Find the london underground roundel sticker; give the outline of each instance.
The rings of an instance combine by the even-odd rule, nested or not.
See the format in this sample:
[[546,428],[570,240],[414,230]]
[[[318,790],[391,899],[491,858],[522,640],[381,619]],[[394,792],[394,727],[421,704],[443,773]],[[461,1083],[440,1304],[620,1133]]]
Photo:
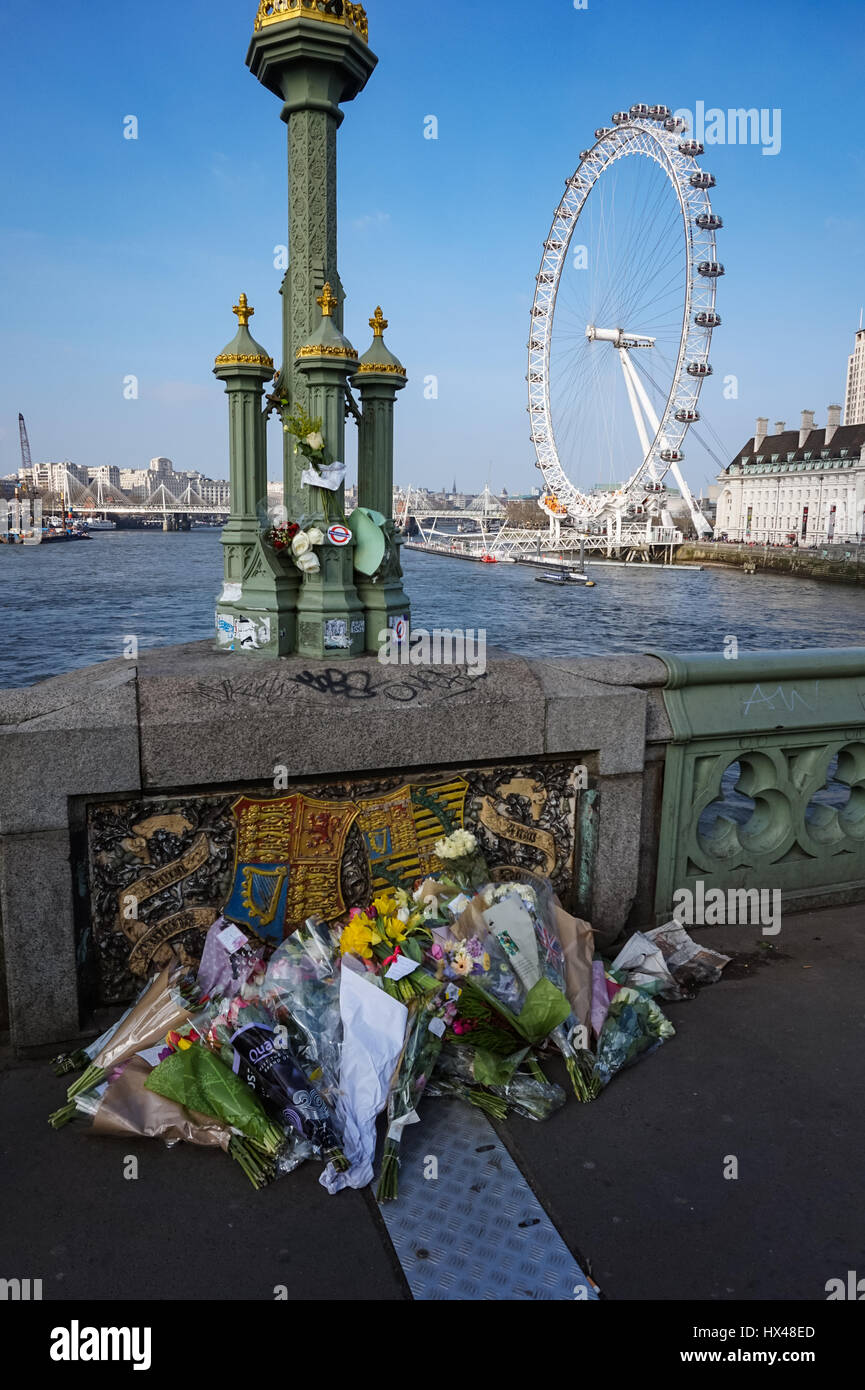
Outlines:
[[399,618],[394,623],[393,628],[395,639],[398,643],[404,641],[407,635],[408,625],[405,618]]
[[352,532],[345,526],[341,524],[336,524],[329,527],[327,531],[327,537],[332,544],[338,546],[345,546],[352,540]]

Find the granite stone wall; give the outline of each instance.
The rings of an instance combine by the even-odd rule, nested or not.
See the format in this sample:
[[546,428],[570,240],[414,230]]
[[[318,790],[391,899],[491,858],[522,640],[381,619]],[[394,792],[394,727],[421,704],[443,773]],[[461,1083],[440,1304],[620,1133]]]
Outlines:
[[[600,942],[612,942],[627,926],[649,923],[664,751],[670,733],[660,689],[666,674],[662,661],[642,656],[535,662],[493,651],[481,676],[459,667],[391,667],[370,659],[334,664],[213,652],[208,642],[145,652],[134,662],[121,659],[0,694],[0,900],[12,1040],[20,1050],[76,1038],[94,1006],[124,998],[167,951],[194,956],[206,927],[227,905],[265,935],[289,928],[300,899],[339,908],[363,900],[375,884],[429,865],[430,846],[449,821],[475,829],[492,866],[513,864],[550,874],[565,903],[590,917]],[[295,906],[276,896],[277,874],[243,817],[280,815],[291,839]],[[256,863],[240,858],[241,831],[253,847]]]

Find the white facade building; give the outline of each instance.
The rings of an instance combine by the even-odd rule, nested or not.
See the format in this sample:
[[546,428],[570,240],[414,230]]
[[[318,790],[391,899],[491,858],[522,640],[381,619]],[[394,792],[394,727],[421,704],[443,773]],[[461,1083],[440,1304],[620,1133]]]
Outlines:
[[768,433],[768,418],[758,418],[754,435],[718,479],[720,485],[715,534],[736,541],[807,546],[865,540],[865,424],[840,426],[841,406],[828,406],[826,428],[814,428],[814,411],[802,411],[800,429],[787,430],[783,421],[776,422],[772,435]]
[[28,469],[23,467],[18,470],[19,480],[35,491],[60,495],[70,490],[73,482],[88,486],[88,471],[86,467],[66,461],[61,463],[38,463]]
[[93,484],[100,483],[112,487],[121,488],[120,469],[114,465],[105,465],[87,469],[88,483]]
[[853,425],[865,423],[865,330],[861,326],[855,335],[854,350],[848,360],[848,367],[845,397],[844,420],[845,425]]
[[120,487],[126,495],[136,500],[145,499],[149,493],[152,480],[152,476],[148,469],[130,469],[120,469]]
[[191,485],[198,492],[204,502],[219,508],[230,507],[230,486],[229,481],[202,479],[198,482]]

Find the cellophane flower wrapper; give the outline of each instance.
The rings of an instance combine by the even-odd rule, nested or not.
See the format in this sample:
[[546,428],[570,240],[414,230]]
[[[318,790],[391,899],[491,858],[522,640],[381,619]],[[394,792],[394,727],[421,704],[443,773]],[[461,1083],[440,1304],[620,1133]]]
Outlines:
[[[518,896],[533,922],[538,954],[538,963],[543,979],[557,991],[568,1004],[567,1016],[550,1028],[549,1040],[560,1052],[565,1062],[575,1095],[584,1103],[592,1100],[597,1093],[597,1087],[593,1082],[595,1059],[588,1047],[589,1028],[574,1016],[568,993],[565,954],[556,931],[557,902],[551,881],[533,875],[532,884],[506,882],[490,885],[483,895],[489,906],[509,896]],[[591,1005],[591,979],[586,959],[585,1003],[589,1012]]]
[[232,952],[218,939],[228,924],[221,916],[208,930],[197,975],[197,983],[202,996],[230,999],[239,994],[250,978],[264,969],[264,946],[250,943]]
[[432,942],[426,953],[427,968],[434,972],[443,980],[459,988],[468,980],[482,985],[485,990],[514,1013],[518,1014],[525,999],[525,990],[511,968],[506,953],[481,918],[472,934],[466,937],[456,937],[450,928],[437,925],[431,927]]
[[[442,1017],[444,1005],[443,991],[409,1003],[409,1017],[404,1048],[388,1098],[387,1109],[388,1124],[377,1195],[379,1200],[393,1200],[397,1197],[399,1156],[403,1131],[406,1125],[418,1121],[417,1107],[439,1057],[445,1025]],[[440,1021],[441,1033],[429,1030],[433,1017]]]
[[427,1087],[427,1094],[462,1099],[496,1119],[504,1119],[510,1109],[530,1120],[546,1120],[565,1103],[565,1092],[561,1087],[520,1070],[530,1054],[530,1049],[524,1048],[509,1058],[499,1058],[483,1048],[463,1047],[445,1047]]
[[657,1048],[664,1041],[675,1034],[674,1027],[661,1011],[653,998],[636,988],[624,987],[619,989],[612,1001],[598,1041],[595,1075],[599,1087],[606,1086],[615,1074]]
[[307,1076],[292,1049],[285,1029],[260,1005],[251,1005],[240,1012],[237,1026],[229,1038],[233,1072],[256,1093],[267,1113],[287,1131],[294,1131],[310,1144],[314,1152],[339,1170],[347,1166],[337,1129],[337,1123],[317,1088]]
[[149,989],[152,982],[148,981],[142,988],[136,998],[115,1022],[86,1047],[67,1054],[61,1054],[51,1059],[51,1065],[56,1075],[60,1076],[87,1067],[108,1044]]
[[286,1027],[296,1056],[309,1077],[319,1089],[325,1101],[332,1106],[338,1092],[343,1030],[340,1012],[339,949],[337,940],[325,925],[311,920],[307,924],[289,937],[279,946],[270,959],[261,992],[262,1001],[277,1020]]

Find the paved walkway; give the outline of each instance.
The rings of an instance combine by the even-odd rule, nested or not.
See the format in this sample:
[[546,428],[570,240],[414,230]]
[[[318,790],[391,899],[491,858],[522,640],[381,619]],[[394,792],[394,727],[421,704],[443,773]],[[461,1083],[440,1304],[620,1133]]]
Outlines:
[[[762,937],[756,928],[711,928],[694,935],[738,957],[719,982],[692,1001],[665,1006],[678,1036],[614,1081],[598,1102],[586,1108],[573,1101],[544,1125],[512,1118],[499,1132],[567,1244],[609,1300],[824,1300],[827,1280],[865,1269],[865,1205],[862,1200],[862,1156],[865,1150],[861,1071],[865,1040],[865,908],[853,907],[787,917],[778,937]],[[264,1192],[255,1194],[237,1168],[220,1154],[180,1146],[169,1152],[157,1144],[94,1138],[83,1123],[53,1133],[45,1118],[63,1099],[63,1085],[43,1062],[8,1063],[0,1074],[2,1215],[0,1277],[42,1278],[45,1299],[273,1299],[275,1286],[285,1285],[290,1298],[398,1300],[409,1297],[407,1284],[370,1191],[329,1197],[317,1183],[318,1167],[307,1165]],[[125,1155],[139,1158],[138,1180],[124,1179]],[[738,1179],[723,1178],[729,1155],[738,1159]]]

